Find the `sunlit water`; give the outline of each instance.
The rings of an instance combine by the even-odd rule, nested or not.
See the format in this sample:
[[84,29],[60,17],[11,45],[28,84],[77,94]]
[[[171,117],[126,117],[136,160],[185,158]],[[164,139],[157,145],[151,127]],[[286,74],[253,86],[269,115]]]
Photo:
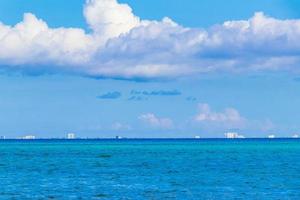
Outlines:
[[218,200],[239,199],[300,199],[300,140],[275,139],[273,140],[91,140],[57,141],[53,140],[33,141],[0,141],[0,199],[131,199],[135,200],[144,199],[214,199]]

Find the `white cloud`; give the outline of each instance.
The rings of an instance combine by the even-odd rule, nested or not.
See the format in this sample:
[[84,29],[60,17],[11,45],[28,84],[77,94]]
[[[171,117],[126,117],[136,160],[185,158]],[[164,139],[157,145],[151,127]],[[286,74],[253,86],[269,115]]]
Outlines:
[[118,131],[123,130],[131,130],[132,129],[130,125],[121,123],[120,122],[116,122],[112,124],[111,129],[114,130]]
[[139,116],[139,120],[143,121],[144,122],[152,127],[156,128],[169,129],[173,128],[173,121],[171,119],[167,118],[160,118],[155,115],[156,114],[150,113],[146,113],[148,114],[141,114],[143,115]]
[[92,49],[96,49],[93,46],[93,40],[91,36],[85,34],[82,29],[68,28],[61,28],[53,29],[49,28],[47,24],[30,13],[26,13],[24,16],[23,21],[12,27],[0,24],[0,64],[4,65],[17,66],[20,68],[26,67],[25,65],[46,65],[51,64],[63,67],[63,68],[71,68],[81,63],[88,62],[91,56],[90,53]]
[[240,115],[239,111],[233,108],[225,108],[224,111],[220,112],[213,111],[208,104],[199,104],[198,106],[199,110],[197,115],[193,119],[197,122],[203,123],[207,125],[211,125],[217,127],[219,126],[227,128],[240,128],[244,126],[247,120]]
[[199,104],[199,112],[197,116],[195,118],[196,121],[200,121],[225,122],[234,122],[241,121],[243,120],[239,113],[236,109],[232,108],[227,108],[223,111],[225,112],[215,112],[211,110],[209,105],[207,104]]
[[118,37],[119,35],[127,33],[133,28],[140,25],[140,19],[132,13],[132,9],[126,4],[120,4],[115,0],[87,0],[84,10],[84,15],[89,26],[94,32],[94,34],[100,37],[99,39],[105,42],[108,38]]
[[168,18],[158,21],[152,21],[141,19],[133,13],[132,9],[126,4],[120,4],[115,0],[87,0],[84,9],[84,16],[91,30],[90,34],[79,28],[50,28],[45,21],[37,18],[34,14],[26,13],[23,20],[14,26],[10,26],[0,23],[0,69],[16,69],[45,72],[52,71],[66,72],[98,77],[130,78],[169,78],[183,76],[198,75],[202,73],[220,71],[234,72],[272,70],[283,70],[296,71],[300,61],[300,43],[298,39],[300,35],[300,20],[280,20],[266,16],[262,13],[256,13],[250,20],[228,21],[220,25],[216,25],[208,29],[188,28],[180,26]]
[[233,129],[246,130],[255,132],[260,131],[264,132],[274,130],[275,124],[269,119],[249,119],[241,115],[237,109],[233,108],[226,108],[221,111],[216,111],[212,110],[210,106],[206,103],[202,103],[198,105],[198,113],[194,116],[193,121],[198,125],[207,130],[227,131]]

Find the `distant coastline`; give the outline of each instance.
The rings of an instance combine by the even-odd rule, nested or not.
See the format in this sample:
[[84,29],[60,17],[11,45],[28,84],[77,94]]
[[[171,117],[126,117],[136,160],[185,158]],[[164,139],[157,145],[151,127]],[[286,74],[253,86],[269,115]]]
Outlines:
[[124,138],[120,139],[114,138],[76,138],[72,139],[62,138],[42,138],[28,139],[16,138],[12,138],[0,139],[0,141],[26,141],[36,141],[51,140],[56,141],[54,140],[61,141],[71,141],[98,140],[108,140],[117,141],[136,140],[192,140],[196,141],[207,140],[219,140],[236,141],[255,140],[271,140],[269,141],[276,140],[300,140],[300,138],[286,137],[269,138],[265,137],[242,138],[220,138],[222,137],[216,138],[218,137],[214,138],[213,137],[211,138]]

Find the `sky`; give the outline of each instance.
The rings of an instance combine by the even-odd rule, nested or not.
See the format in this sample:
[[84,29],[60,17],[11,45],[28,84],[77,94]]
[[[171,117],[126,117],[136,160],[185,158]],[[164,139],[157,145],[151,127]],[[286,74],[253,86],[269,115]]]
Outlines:
[[226,1],[216,0],[188,1],[170,0],[134,1],[130,0],[75,0],[71,1],[47,0],[12,0],[8,1],[0,0],[0,126],[0,134],[10,138],[28,135],[35,135],[42,138],[63,137],[69,132],[73,132],[79,137],[112,137],[118,136],[139,138],[186,137],[224,137],[224,132],[235,131],[247,137],[265,137],[271,134],[281,137],[289,137],[300,132],[300,75],[299,70],[300,54],[300,2],[295,0],[251,0],[247,1],[233,0]]

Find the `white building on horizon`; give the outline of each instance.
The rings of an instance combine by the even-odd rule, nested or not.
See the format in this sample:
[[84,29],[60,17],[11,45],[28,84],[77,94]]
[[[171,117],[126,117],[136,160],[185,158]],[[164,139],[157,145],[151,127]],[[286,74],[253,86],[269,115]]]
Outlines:
[[273,134],[269,135],[268,136],[269,139],[274,139],[276,136]]
[[25,136],[24,136],[20,139],[31,140],[35,139],[37,138],[33,135],[27,135]]
[[246,138],[242,135],[237,134],[239,133],[233,132],[227,132],[226,134],[225,132],[225,137],[228,139],[241,139]]
[[67,139],[75,139],[76,137],[74,133],[68,133],[67,135]]

